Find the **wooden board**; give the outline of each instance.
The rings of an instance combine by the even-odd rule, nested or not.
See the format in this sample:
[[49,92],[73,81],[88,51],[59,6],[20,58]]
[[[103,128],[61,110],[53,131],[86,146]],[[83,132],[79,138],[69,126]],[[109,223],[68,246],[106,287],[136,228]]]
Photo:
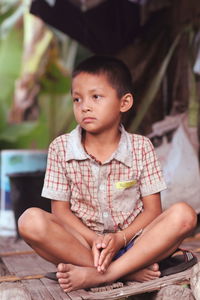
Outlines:
[[[104,299],[120,299],[135,295],[139,295],[145,293],[149,293],[170,285],[179,283],[189,279],[191,275],[191,270],[187,270],[180,273],[143,283],[133,283],[124,287],[102,292],[94,292],[83,290],[75,291],[67,294],[62,291],[57,282],[45,278],[28,280],[24,280],[17,282],[0,284],[0,299],[11,299],[11,293],[8,298],[9,293],[13,290],[19,297],[13,299],[20,300],[36,300],[40,299],[49,300],[86,300],[93,299],[97,300]],[[55,266],[40,257],[35,253],[31,252],[31,248],[22,240],[15,241],[14,238],[0,238],[0,255],[4,252],[4,256],[1,257],[3,263],[0,264],[1,276],[9,274],[20,276],[44,274],[56,270]],[[5,254],[9,252],[13,252],[16,254],[7,256]],[[197,247],[200,246],[200,241],[194,245]],[[20,251],[28,251],[24,253],[19,254]]]
[[138,295],[144,293],[149,293],[160,289],[169,285],[175,284],[178,283],[186,281],[184,280],[189,280],[191,272],[191,270],[188,270],[177,274],[153,280],[143,283],[139,283],[135,282],[128,286],[124,286],[123,288],[118,288],[118,289],[106,292],[101,292],[90,294],[87,298],[83,298],[88,300],[90,299],[101,300],[108,298],[109,299],[118,299],[134,295]]
[[[7,268],[11,274],[19,276],[33,275],[38,274],[44,274],[47,272],[55,271],[56,269],[54,265],[48,262],[40,257],[36,253],[32,254],[22,255],[4,256],[1,258]],[[30,295],[32,300],[45,299],[51,300],[58,299],[71,299],[60,289],[58,284],[55,284],[53,288],[52,287],[53,282],[49,280],[47,285],[44,278],[41,280],[37,279],[31,280],[24,280],[21,282],[24,288]],[[32,250],[24,241],[20,240],[16,241],[12,238],[6,239],[0,239],[0,246],[1,252],[10,252],[14,251],[19,252],[19,251]],[[51,294],[56,294],[56,298]]]
[[13,299],[18,300],[32,300],[30,293],[26,290],[23,287],[21,283],[3,283],[1,284],[0,285],[0,299],[3,300]]

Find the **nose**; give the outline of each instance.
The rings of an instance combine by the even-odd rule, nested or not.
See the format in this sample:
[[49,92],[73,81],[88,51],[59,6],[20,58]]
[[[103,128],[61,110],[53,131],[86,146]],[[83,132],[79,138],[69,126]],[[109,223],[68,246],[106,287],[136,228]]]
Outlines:
[[88,100],[84,100],[82,104],[82,110],[83,112],[87,112],[92,110],[92,106],[90,101]]

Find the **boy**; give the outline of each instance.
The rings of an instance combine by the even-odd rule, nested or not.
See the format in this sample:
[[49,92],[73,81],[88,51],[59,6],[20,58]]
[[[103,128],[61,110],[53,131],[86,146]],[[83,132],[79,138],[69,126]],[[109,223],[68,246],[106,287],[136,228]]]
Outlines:
[[[132,86],[130,72],[122,62],[114,58],[93,56],[81,63],[72,74],[72,93],[74,114],[78,125],[76,129],[55,139],[50,145],[49,150],[47,168],[42,195],[52,200],[52,214],[48,213],[37,208],[30,208],[19,218],[19,231],[21,235],[39,255],[58,265],[57,279],[62,289],[66,292],[78,289],[92,287],[118,280],[116,279],[143,281],[154,279],[164,274],[158,263],[175,251],[181,242],[194,228],[196,224],[196,215],[193,209],[185,203],[179,203],[162,213],[161,209],[160,192],[166,188],[152,144],[146,137],[127,133],[121,124],[121,114],[128,111],[133,106]],[[192,254],[175,270],[179,271],[197,262]]]

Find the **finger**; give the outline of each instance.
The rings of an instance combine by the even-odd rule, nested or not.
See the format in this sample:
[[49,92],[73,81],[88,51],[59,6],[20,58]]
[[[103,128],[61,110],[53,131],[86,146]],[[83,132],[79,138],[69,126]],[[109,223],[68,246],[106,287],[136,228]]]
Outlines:
[[112,260],[112,255],[109,253],[105,258],[102,264],[98,266],[100,267],[99,268],[100,272],[104,273],[106,271]]
[[95,242],[95,244],[97,248],[97,249],[101,249],[102,248],[102,244],[104,237],[105,236],[98,236],[98,237]]
[[96,268],[99,264],[100,251],[95,247],[92,249],[93,254],[94,264],[94,265]]
[[100,254],[99,258],[98,265],[101,265],[99,266],[103,265],[104,262],[107,256],[109,256],[109,252],[107,248],[105,249],[103,249]]
[[108,247],[109,244],[112,240],[112,236],[108,234],[106,235],[105,235],[102,241],[102,248],[104,248]]

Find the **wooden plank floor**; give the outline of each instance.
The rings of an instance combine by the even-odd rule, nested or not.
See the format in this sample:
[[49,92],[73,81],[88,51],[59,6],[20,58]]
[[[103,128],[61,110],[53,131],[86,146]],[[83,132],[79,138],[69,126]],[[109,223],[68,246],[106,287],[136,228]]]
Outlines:
[[[150,282],[142,283],[134,283],[115,289],[104,292],[94,292],[82,290],[75,291],[67,294],[61,290],[57,282],[44,278],[27,280],[23,280],[16,282],[6,282],[0,284],[0,300],[11,299],[11,293],[14,295],[16,300],[38,300],[42,299],[49,300],[79,300],[83,299],[86,300],[93,299],[97,300],[104,299],[118,299],[130,296],[131,295],[136,295],[157,290],[170,284],[175,284],[182,281],[189,280],[190,276],[190,270],[186,270],[186,271],[173,275],[157,279]],[[0,251],[1,255],[0,266],[0,276],[11,275],[19,276],[36,275],[43,275],[47,272],[55,271],[56,269],[54,265],[44,260],[35,253],[31,253],[31,249],[24,241],[20,240],[16,241],[15,238],[10,238],[0,237]],[[186,240],[183,244],[183,248],[194,250],[200,248],[200,237],[198,234],[197,237]],[[16,255],[20,251],[27,251],[27,254]],[[15,252],[15,255],[6,256],[2,254]],[[200,256],[198,253],[197,255],[200,261]]]

